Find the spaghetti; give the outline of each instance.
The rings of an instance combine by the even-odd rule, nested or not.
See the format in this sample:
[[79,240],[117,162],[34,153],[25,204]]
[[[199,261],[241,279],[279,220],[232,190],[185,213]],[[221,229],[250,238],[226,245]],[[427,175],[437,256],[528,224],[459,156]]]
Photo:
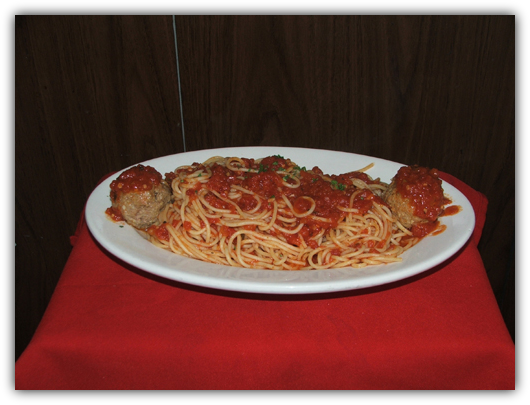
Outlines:
[[300,167],[290,160],[278,155],[259,159],[213,157],[205,162],[177,168],[174,172],[166,174],[166,181],[171,184],[172,200],[159,214],[157,224],[147,228],[148,239],[155,245],[181,255],[213,263],[250,268],[284,270],[319,269],[350,267],[354,268],[400,261],[400,255],[420,240],[398,222],[389,207],[381,197],[389,185],[364,173],[370,166],[360,170],[340,175],[325,175],[317,166],[310,170]]

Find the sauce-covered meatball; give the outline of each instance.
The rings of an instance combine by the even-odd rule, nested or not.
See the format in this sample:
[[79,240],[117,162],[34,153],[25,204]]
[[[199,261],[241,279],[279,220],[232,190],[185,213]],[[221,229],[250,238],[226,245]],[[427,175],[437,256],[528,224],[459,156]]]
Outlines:
[[157,222],[159,214],[171,200],[171,193],[170,188],[162,179],[162,175],[153,168],[149,166],[138,165],[125,171],[115,180],[110,185],[111,191],[110,196],[113,206],[106,211],[114,220],[124,220],[132,226],[138,229],[145,229]]
[[411,229],[416,236],[423,236],[433,230],[428,224],[434,224],[443,211],[443,207],[445,203],[444,194],[441,181],[436,170],[418,166],[406,166],[401,167],[384,194],[383,198],[390,207],[392,212],[404,227]]

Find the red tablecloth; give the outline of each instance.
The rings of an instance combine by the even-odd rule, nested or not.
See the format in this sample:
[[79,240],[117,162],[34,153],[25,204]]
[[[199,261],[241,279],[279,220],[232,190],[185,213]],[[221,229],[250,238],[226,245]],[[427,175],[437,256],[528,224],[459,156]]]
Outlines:
[[468,244],[448,262],[413,278],[378,287],[339,293],[298,296],[259,295],[221,291],[182,284],[158,278],[121,262],[106,252],[93,240],[82,217],[73,241],[74,247],[46,312],[31,342],[15,365],[15,389],[379,389],[495,389],[510,390],[515,388],[515,348],[503,321],[477,248],[485,219],[487,204],[485,196],[450,176],[442,173],[443,178],[462,191],[472,203],[476,216],[476,229]]

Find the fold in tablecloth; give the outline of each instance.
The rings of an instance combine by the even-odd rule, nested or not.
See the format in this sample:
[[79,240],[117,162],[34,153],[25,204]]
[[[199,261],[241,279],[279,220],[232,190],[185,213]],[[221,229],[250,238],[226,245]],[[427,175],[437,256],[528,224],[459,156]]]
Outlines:
[[463,192],[473,205],[477,217],[474,235],[459,253],[442,265],[409,279],[383,286],[346,292],[298,296],[247,294],[196,287],[162,279],[134,268],[111,256],[94,241],[82,218],[73,241],[75,245],[45,314],[31,342],[15,365],[16,389],[403,389],[515,389],[515,349],[498,308],[477,248],[486,214],[487,202],[485,196],[451,176],[442,173],[443,178]]

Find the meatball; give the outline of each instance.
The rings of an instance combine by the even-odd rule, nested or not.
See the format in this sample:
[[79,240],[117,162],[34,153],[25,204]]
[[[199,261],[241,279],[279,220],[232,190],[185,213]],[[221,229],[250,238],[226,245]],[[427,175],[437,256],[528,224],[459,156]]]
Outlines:
[[112,211],[120,216],[130,225],[138,229],[145,229],[157,222],[159,214],[171,200],[171,193],[170,188],[165,181],[162,180],[162,175],[153,168],[149,166],[138,165],[125,171],[115,180],[110,184],[111,190]]
[[391,210],[395,216],[401,223],[405,227],[409,229],[416,225],[436,221],[439,215],[443,212],[444,200],[444,194],[441,181],[436,170],[418,166],[405,166],[400,169],[383,195],[384,201],[389,205]]

